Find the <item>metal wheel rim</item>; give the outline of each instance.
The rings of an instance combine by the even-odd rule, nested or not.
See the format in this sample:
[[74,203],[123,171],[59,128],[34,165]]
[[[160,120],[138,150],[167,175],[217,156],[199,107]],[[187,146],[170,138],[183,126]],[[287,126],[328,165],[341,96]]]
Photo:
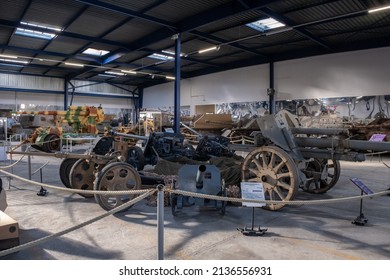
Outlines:
[[[72,189],[89,190],[93,190],[95,177],[94,170],[95,172],[95,163],[92,162],[86,159],[79,159],[73,166],[70,172],[69,178],[71,186]],[[93,197],[93,194],[79,194],[82,196],[88,198]]]
[[[51,152],[49,153],[60,150],[60,140],[58,136],[54,134],[49,134],[44,138],[44,142],[47,142],[43,144],[43,148],[45,152]],[[53,141],[54,140],[56,141]]]
[[[299,185],[298,175],[298,171],[295,163],[289,155],[283,150],[274,146],[266,146],[254,150],[247,155],[242,165],[242,180],[250,182],[262,182],[264,191],[265,200],[284,201],[288,201],[293,200]],[[285,204],[268,204],[262,208],[269,210],[278,210],[285,206]]]
[[[130,164],[119,162],[115,163],[112,163],[103,168],[99,174],[94,186],[95,190],[104,191],[136,190],[140,188],[141,184],[141,179],[139,175]],[[95,194],[95,198],[99,204],[102,208],[108,211],[117,207],[129,201],[138,195],[103,195]]]

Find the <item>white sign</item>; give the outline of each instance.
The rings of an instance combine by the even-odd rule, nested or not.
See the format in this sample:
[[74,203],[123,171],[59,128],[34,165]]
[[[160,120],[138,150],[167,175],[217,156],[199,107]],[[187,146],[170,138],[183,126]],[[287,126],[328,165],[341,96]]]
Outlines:
[[[242,199],[259,200],[265,200],[263,187],[263,183],[255,182],[241,182],[241,191]],[[248,207],[261,207],[267,205],[264,203],[246,202],[242,202],[242,205]]]

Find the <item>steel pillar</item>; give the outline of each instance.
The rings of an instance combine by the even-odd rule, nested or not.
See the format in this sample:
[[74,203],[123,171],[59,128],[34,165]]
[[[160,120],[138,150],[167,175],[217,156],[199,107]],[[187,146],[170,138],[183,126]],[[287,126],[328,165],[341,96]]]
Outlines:
[[65,78],[64,81],[64,110],[67,110],[68,106],[68,80],[69,82],[68,78]]
[[276,106],[275,105],[275,98],[274,79],[274,62],[270,62],[270,66],[269,70],[270,78],[269,88],[267,89],[267,93],[269,97],[269,113],[272,114],[276,113],[275,110]]
[[180,55],[181,51],[181,39],[180,32],[175,39],[176,39],[175,44],[175,72],[174,93],[174,130],[176,133],[180,133],[180,82],[181,76],[180,69],[181,59]]

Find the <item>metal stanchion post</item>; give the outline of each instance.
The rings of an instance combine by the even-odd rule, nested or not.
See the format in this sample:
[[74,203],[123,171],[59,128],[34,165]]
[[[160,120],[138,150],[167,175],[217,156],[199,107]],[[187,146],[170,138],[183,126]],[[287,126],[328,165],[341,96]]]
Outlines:
[[28,155],[28,178],[30,181],[32,176],[31,167],[31,157],[32,156]]
[[157,196],[157,219],[158,225],[157,223],[158,237],[158,260],[163,260],[164,258],[164,186],[162,185],[158,185],[157,187],[158,191]]

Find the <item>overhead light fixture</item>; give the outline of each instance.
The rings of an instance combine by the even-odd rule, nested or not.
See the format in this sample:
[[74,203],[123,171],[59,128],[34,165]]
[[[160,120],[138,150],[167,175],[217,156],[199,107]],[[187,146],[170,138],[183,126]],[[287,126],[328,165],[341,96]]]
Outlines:
[[157,53],[153,53],[153,54],[148,56],[149,58],[165,61],[174,60],[174,57],[167,55],[165,55]]
[[15,56],[9,55],[0,54],[0,57],[7,58],[16,59],[19,57]]
[[175,77],[171,76],[166,76],[166,79],[173,80],[175,80]]
[[[53,31],[58,32],[62,32],[61,28],[55,27],[39,24],[37,24],[29,22],[20,22],[21,25],[26,26],[26,28],[20,27],[17,28],[15,32],[16,35],[20,35],[30,37],[48,40],[50,40],[57,36],[55,32],[54,34]],[[37,27],[43,29],[48,31],[46,32],[38,31],[31,29],[27,29],[30,27],[31,28]]]
[[369,10],[368,9],[368,13],[372,13],[381,11],[385,10],[390,9],[390,4],[389,6],[381,7],[382,8],[377,8]]
[[15,63],[26,64],[30,63],[27,61],[17,60],[4,58],[0,58],[0,61]]
[[[175,51],[167,50],[163,50],[160,52],[173,56],[175,55]],[[180,52],[180,57],[182,57],[186,55],[182,53],[181,54]]]
[[216,46],[212,47],[204,49],[198,51],[199,54],[211,51],[216,50],[218,51],[220,48],[220,46]]
[[137,74],[137,72],[136,71],[128,70],[121,70],[121,72],[131,74]]
[[66,62],[63,64],[70,66],[80,67],[84,67],[84,65],[82,64],[74,63],[70,63]]
[[114,71],[105,71],[106,74],[110,74],[118,76],[124,76],[127,74],[123,73]]

